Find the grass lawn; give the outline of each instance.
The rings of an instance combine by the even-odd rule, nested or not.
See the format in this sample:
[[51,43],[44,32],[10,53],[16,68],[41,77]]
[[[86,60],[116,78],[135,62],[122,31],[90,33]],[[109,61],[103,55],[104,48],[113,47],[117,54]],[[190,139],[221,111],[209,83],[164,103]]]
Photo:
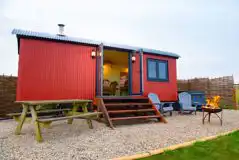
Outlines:
[[142,160],[235,160],[239,159],[239,131],[238,131],[225,136],[223,136],[218,138],[214,140],[203,142],[197,142],[193,145],[188,147],[183,148],[172,151],[167,151],[161,154],[155,155],[150,157],[139,159]]

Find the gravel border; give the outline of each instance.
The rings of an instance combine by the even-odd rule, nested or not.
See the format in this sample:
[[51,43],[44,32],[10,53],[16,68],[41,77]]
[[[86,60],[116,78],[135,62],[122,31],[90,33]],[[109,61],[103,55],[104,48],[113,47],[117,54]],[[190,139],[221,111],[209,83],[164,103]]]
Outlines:
[[75,120],[72,125],[68,125],[65,121],[61,121],[53,123],[51,129],[42,129],[42,134],[45,141],[42,143],[37,143],[34,139],[34,127],[30,124],[23,125],[23,134],[18,136],[14,135],[14,130],[17,124],[12,120],[0,121],[0,160],[7,160],[17,159],[21,160],[32,159],[36,160],[47,159],[67,160],[69,159],[92,160],[105,160],[140,153],[181,143],[187,141],[198,139],[202,137],[209,136],[239,128],[239,123],[238,119],[239,115],[239,111],[228,110],[224,110],[224,115],[223,126],[221,126],[216,116],[212,116],[211,120],[211,124],[205,123],[205,125],[202,124],[202,113],[198,113],[197,115],[179,115],[176,113],[171,117],[166,117],[168,124],[161,123],[149,122],[141,124],[127,125],[117,125],[115,131],[107,127],[103,123],[93,122],[94,129],[89,129],[85,120]]

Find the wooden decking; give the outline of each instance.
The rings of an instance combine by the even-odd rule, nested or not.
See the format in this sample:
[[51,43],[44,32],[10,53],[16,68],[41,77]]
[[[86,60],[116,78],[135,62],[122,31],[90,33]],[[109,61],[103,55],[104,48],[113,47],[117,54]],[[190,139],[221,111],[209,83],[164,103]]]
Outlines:
[[158,119],[158,121],[166,123],[166,121],[159,111],[156,108],[150,101],[147,97],[137,96],[118,97],[110,96],[106,96],[104,97],[96,97],[95,102],[96,100],[97,110],[98,112],[102,112],[104,117],[105,118],[108,125],[112,128],[114,128],[114,126],[113,122],[123,120],[144,119]]

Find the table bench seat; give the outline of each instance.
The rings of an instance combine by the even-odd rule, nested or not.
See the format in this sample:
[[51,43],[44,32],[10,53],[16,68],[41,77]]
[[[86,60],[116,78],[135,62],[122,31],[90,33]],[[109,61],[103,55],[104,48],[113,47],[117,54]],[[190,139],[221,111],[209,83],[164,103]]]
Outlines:
[[97,116],[98,115],[103,114],[100,112],[94,112],[92,113],[87,113],[79,115],[68,116],[64,117],[49,118],[43,119],[38,119],[37,121],[42,123],[49,122],[58,121],[62,120],[73,119],[78,118],[87,119],[87,117]]

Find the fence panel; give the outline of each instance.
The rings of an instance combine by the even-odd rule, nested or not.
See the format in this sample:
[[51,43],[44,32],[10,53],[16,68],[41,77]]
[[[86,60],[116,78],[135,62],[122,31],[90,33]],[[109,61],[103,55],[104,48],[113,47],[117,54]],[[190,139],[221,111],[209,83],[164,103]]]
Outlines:
[[178,80],[178,90],[181,91],[191,91],[193,90],[204,91],[207,98],[212,98],[210,97],[214,96],[218,95],[222,97],[221,103],[222,107],[223,105],[227,105],[231,107],[233,107],[235,106],[234,85],[234,81],[233,76],[223,76],[225,77],[213,78],[197,78],[186,80]]

